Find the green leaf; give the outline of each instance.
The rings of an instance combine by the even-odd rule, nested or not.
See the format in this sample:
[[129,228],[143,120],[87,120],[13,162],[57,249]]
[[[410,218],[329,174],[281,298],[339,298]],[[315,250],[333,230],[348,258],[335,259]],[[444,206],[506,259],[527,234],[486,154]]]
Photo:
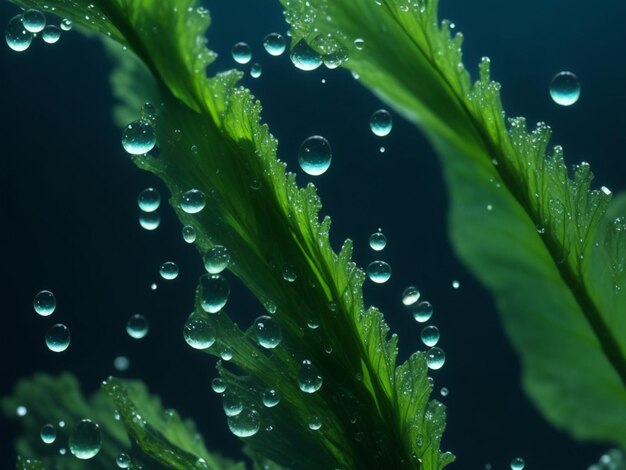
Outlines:
[[[490,79],[488,58],[481,61],[478,80],[472,83],[461,59],[462,34],[451,36],[449,22],[437,20],[438,0],[409,1],[403,0],[282,0],[295,43],[305,39],[325,60],[342,47],[349,52],[343,66],[353,71],[364,85],[425,131],[440,155],[451,196],[450,228],[452,241],[460,257],[495,296],[508,333],[523,359],[525,388],[548,419],[580,438],[602,440],[626,446],[626,283],[625,268],[626,232],[623,218],[615,221],[605,213],[611,197],[609,189],[592,190],[589,164],[576,165],[570,177],[559,146],[548,154],[549,127],[541,123],[529,133],[523,118],[505,120],[499,93],[500,85]],[[363,41],[358,49],[354,42],[357,38]]]
[[[87,28],[102,33],[125,46],[141,60],[152,75],[151,81],[139,68],[125,63],[113,78],[117,95],[132,103],[145,98],[144,84],[159,94],[150,98],[157,113],[143,112],[156,130],[159,155],[133,157],[135,164],[161,177],[171,192],[170,202],[182,222],[196,229],[196,245],[201,255],[217,244],[228,248],[232,261],[229,268],[274,315],[282,330],[282,344],[271,352],[262,348],[254,338],[254,331],[239,329],[223,311],[209,315],[200,307],[201,288],[191,319],[208,323],[218,339],[206,352],[218,356],[227,348],[232,355],[233,372],[221,369],[231,392],[239,395],[248,414],[260,417],[256,434],[243,438],[257,461],[265,458],[285,467],[304,469],[335,468],[413,468],[440,469],[453,458],[438,451],[445,418],[443,405],[428,401],[432,387],[428,381],[425,354],[418,353],[396,370],[397,337],[390,337],[380,311],[364,307],[362,293],[364,274],[351,260],[352,246],[348,240],[338,255],[333,252],[328,239],[330,219],[319,220],[320,202],[313,185],[298,189],[293,174],[285,174],[285,165],[276,158],[277,143],[260,120],[260,105],[246,89],[235,87],[241,73],[228,72],[206,79],[205,68],[215,55],[205,48],[204,32],[208,24],[208,13],[191,0],[49,0],[44,4]],[[305,393],[297,386],[302,361],[311,361],[323,379],[323,387],[313,394]],[[205,208],[197,214],[187,214],[179,207],[185,190],[200,189],[208,200]],[[277,389],[283,398],[278,406],[267,410],[260,404],[262,394],[267,387]],[[125,421],[154,453],[167,451],[152,432],[142,434]],[[27,7],[43,6],[41,1],[16,0],[17,4]],[[189,456],[182,455],[175,465],[194,465]],[[320,420],[323,426],[315,432],[308,427],[312,419]],[[296,275],[293,283],[283,279],[286,269]]]

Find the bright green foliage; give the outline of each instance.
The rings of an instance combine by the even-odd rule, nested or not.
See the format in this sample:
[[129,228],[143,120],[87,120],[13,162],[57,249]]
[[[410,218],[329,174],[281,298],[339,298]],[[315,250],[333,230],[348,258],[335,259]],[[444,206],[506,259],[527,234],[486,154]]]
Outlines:
[[[626,222],[606,213],[610,191],[590,189],[592,175],[586,162],[575,167],[571,178],[559,146],[548,154],[549,126],[541,123],[530,133],[523,118],[505,120],[499,93],[500,85],[490,79],[488,58],[481,61],[478,80],[472,83],[461,59],[462,34],[451,35],[449,22],[437,20],[438,0],[283,0],[295,44],[303,38],[325,57],[334,52],[319,46],[320,40],[348,50],[348,60],[342,64],[359,76],[360,81],[415,124],[421,125],[440,155],[451,195],[450,234],[460,256],[494,294],[510,337],[523,358],[525,388],[548,419],[580,438],[602,440],[626,446]],[[355,46],[355,39],[362,39],[362,47]]]
[[[438,470],[454,459],[451,454],[438,451],[445,420],[444,406],[427,400],[433,386],[428,382],[425,354],[417,353],[396,369],[397,337],[391,336],[379,310],[364,307],[361,289],[365,274],[351,261],[352,243],[346,242],[338,255],[333,252],[328,239],[330,219],[319,220],[320,202],[313,185],[298,189],[294,175],[285,174],[285,165],[276,159],[276,141],[259,121],[260,106],[247,90],[234,86],[241,74],[230,71],[207,80],[204,69],[214,56],[205,48],[203,34],[209,22],[208,13],[192,0],[54,0],[48,1],[14,0],[24,7],[55,6],[59,13],[88,28],[105,33],[135,53],[151,73],[152,79],[126,59],[114,78],[116,95],[130,101],[138,96],[151,101],[158,115],[151,119],[157,133],[159,156],[133,157],[137,165],[160,176],[173,194],[170,201],[181,221],[194,227],[198,235],[196,245],[202,255],[215,243],[227,247],[233,260],[230,270],[272,311],[282,328],[282,344],[270,353],[257,344],[252,331],[243,331],[223,312],[208,315],[198,306],[193,314],[211,323],[218,340],[207,352],[217,356],[227,346],[240,375],[221,370],[231,393],[237,393],[248,408],[260,413],[260,431],[245,440],[257,463],[267,458],[285,467],[303,469],[336,468],[420,468]],[[324,379],[322,388],[311,395],[298,388],[298,371],[303,360],[311,361]],[[182,193],[193,188],[201,190],[208,200],[205,209],[193,216],[179,209]],[[267,386],[278,390],[283,398],[278,406],[266,410],[261,404],[261,395]],[[167,451],[151,432],[142,437],[152,456]],[[188,456],[175,451],[169,464],[186,465]],[[322,420],[322,428],[314,432],[307,426],[314,416]],[[298,276],[293,283],[282,279],[285,268]],[[131,434],[139,442],[139,427],[130,427]],[[320,325],[315,331],[307,326],[312,320]],[[156,90],[157,95],[144,96],[145,90]],[[129,115],[127,105],[116,115]],[[115,398],[126,403],[122,392]]]

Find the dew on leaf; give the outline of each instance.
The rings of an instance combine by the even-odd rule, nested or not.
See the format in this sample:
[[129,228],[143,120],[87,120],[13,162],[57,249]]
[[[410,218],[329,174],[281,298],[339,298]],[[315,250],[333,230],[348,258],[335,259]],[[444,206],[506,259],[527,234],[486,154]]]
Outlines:
[[188,345],[195,349],[206,349],[213,345],[215,341],[215,330],[208,320],[199,315],[192,313],[187,320],[184,327],[183,334],[184,338]]
[[196,239],[196,232],[193,226],[189,225],[185,225],[184,227],[183,225],[182,232],[183,238],[186,243],[194,243]]
[[200,212],[205,207],[206,203],[206,198],[205,194],[201,191],[197,189],[192,189],[185,192],[182,196],[181,200],[180,205],[183,211],[189,214],[194,214]]
[[216,393],[223,393],[225,392],[227,387],[226,383],[222,378],[218,377],[213,379],[211,384],[212,390]]
[[177,264],[173,262],[169,261],[162,264],[159,270],[159,273],[162,278],[166,280],[172,280],[177,278],[179,274],[179,268]]
[[300,390],[306,393],[314,393],[320,389],[323,383],[323,377],[319,373],[316,367],[308,360],[303,360],[298,373],[298,383]]
[[271,408],[279,404],[281,398],[280,394],[276,389],[268,388],[263,392],[262,399],[264,406]]
[[211,274],[219,274],[227,268],[231,261],[229,250],[225,247],[220,245],[215,245],[208,250],[204,257],[204,266],[207,272]]
[[274,349],[279,345],[282,339],[282,332],[279,323],[272,317],[264,315],[257,318],[254,323],[254,327],[258,343],[264,348],[269,349]]
[[209,313],[215,313],[221,310],[227,302],[230,292],[230,287],[228,281],[222,276],[218,274],[206,275],[202,276],[200,280],[200,288],[201,306],[203,310]]
[[301,39],[293,48],[290,55],[290,58],[295,67],[304,71],[311,71],[317,69],[322,63],[322,56],[310,47],[304,39]]
[[234,435],[242,438],[254,436],[260,428],[260,418],[259,413],[255,410],[250,408],[244,410],[236,416],[229,416],[227,420],[229,428]]
[[152,125],[148,120],[140,119],[129,123],[124,130],[122,136],[122,145],[127,152],[132,155],[142,155],[147,153],[154,148],[156,141],[156,135]]

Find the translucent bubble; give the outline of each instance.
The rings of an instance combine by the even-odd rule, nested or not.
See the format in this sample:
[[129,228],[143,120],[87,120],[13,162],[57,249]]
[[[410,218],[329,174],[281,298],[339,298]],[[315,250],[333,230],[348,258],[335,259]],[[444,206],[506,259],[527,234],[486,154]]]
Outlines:
[[438,342],[440,338],[440,333],[437,327],[431,325],[423,328],[420,336],[422,341],[426,346],[431,347],[435,346]]
[[444,366],[445,360],[445,353],[441,348],[437,347],[432,347],[434,348],[429,349],[427,353],[427,364],[429,368],[433,370],[437,370]]
[[187,320],[184,327],[184,333],[183,331],[184,338],[188,345],[195,349],[206,349],[212,346],[215,341],[215,330],[208,320],[196,314],[192,313]]
[[432,317],[433,313],[433,306],[427,301],[421,301],[414,306],[411,310],[415,320],[420,323],[423,323],[427,321]]
[[227,387],[226,383],[222,378],[218,377],[212,380],[212,390],[216,393],[223,393],[225,392]]
[[19,52],[25,51],[30,45],[33,38],[33,34],[25,29],[22,20],[22,15],[16,15],[8,23],[5,32],[5,39],[8,46],[13,50]]
[[263,392],[262,399],[264,406],[271,408],[279,404],[281,398],[280,394],[276,389],[268,388]]
[[89,419],[84,419],[73,429],[69,437],[69,448],[71,453],[79,459],[90,459],[97,455],[101,448],[102,442],[101,432],[99,426]]
[[189,225],[185,225],[182,230],[182,232],[183,238],[186,243],[191,243],[195,242],[196,238],[196,232],[193,226]]
[[215,245],[208,250],[204,257],[204,266],[207,272],[211,274],[219,274],[227,268],[231,261],[229,250],[225,247],[220,245]]
[[45,341],[47,346],[51,351],[56,352],[62,352],[66,350],[69,346],[71,337],[69,329],[64,325],[59,323],[54,325],[47,330],[45,337]]
[[255,63],[251,66],[250,73],[251,77],[254,78],[259,78],[262,74],[262,68],[261,64],[257,63]]
[[231,50],[232,57],[237,63],[242,64],[246,64],[250,61],[252,56],[252,52],[248,44],[244,42],[239,42],[234,45]]
[[373,133],[377,136],[383,137],[387,135],[391,132],[393,123],[391,114],[387,110],[381,109],[373,113],[370,119],[370,128]]
[[132,463],[131,459],[129,455],[125,453],[120,453],[116,458],[116,463],[119,468],[121,468],[125,469],[130,468],[130,467]]
[[148,120],[140,119],[130,123],[123,131],[122,140],[122,145],[127,152],[132,155],[142,155],[147,153],[154,148],[156,141],[156,136],[155,131],[152,125]]
[[449,395],[449,391],[448,388],[444,387],[443,386],[440,390],[440,392],[441,396],[445,397]]
[[525,466],[525,462],[522,458],[516,457],[518,458],[514,458],[510,463],[510,466],[511,470],[523,470]]
[[179,274],[179,269],[176,263],[169,261],[162,264],[159,270],[161,277],[166,280],[172,280],[177,278]]
[[309,421],[308,425],[311,430],[315,431],[319,430],[322,426],[322,421],[320,417],[318,416],[312,416],[309,420]]
[[137,203],[140,209],[145,212],[153,212],[159,208],[161,200],[159,192],[154,188],[150,187],[145,189],[140,192],[137,198]]
[[420,294],[419,290],[413,286],[408,286],[404,291],[402,295],[402,303],[406,306],[410,306],[414,304],[419,300]]
[[66,18],[61,20],[60,28],[64,31],[69,31],[71,30],[73,25],[71,20],[70,20]]
[[215,313],[221,310],[227,302],[230,291],[229,283],[224,277],[218,274],[211,275],[205,275],[201,277],[200,282],[201,304],[203,310],[209,313]]
[[18,417],[22,417],[26,415],[28,412],[27,408],[24,406],[21,405],[16,408],[16,414]]
[[231,416],[227,418],[229,428],[234,435],[240,437],[250,437],[255,435],[260,428],[260,418],[259,413],[255,410],[250,408],[243,411],[239,414],[235,416]]
[[61,35],[61,30],[58,26],[52,25],[47,25],[44,29],[42,33],[42,37],[43,41],[49,44],[54,44],[60,39]]
[[297,275],[294,270],[292,266],[287,266],[283,268],[282,273],[282,277],[285,281],[289,282],[293,282],[297,279]]
[[41,427],[40,433],[40,438],[45,444],[49,444],[53,443],[56,439],[56,428],[51,424],[46,424]]
[[239,396],[234,393],[226,393],[223,397],[223,408],[225,413],[227,417],[231,417],[240,414],[243,409],[243,403]]
[[145,316],[138,314],[133,314],[128,320],[126,324],[126,330],[129,336],[133,338],[138,339],[144,338],[147,334],[149,330],[149,324]]
[[312,41],[311,44],[312,48],[321,52],[324,65],[330,69],[334,69],[338,67],[343,63],[349,59],[349,51],[335,35],[329,33],[317,35]]
[[358,38],[354,40],[354,42],[355,48],[360,51],[361,50],[363,50],[365,42],[363,39],[359,38]]
[[298,383],[300,390],[306,393],[314,393],[320,389],[323,383],[323,377],[319,373],[316,367],[308,360],[303,360],[298,373]]
[[330,145],[327,139],[319,135],[315,135],[309,137],[302,142],[299,149],[298,156],[300,166],[304,172],[310,175],[315,176],[321,175],[327,171],[331,163],[332,153]]
[[45,28],[46,24],[46,20],[45,16],[41,11],[34,9],[28,9],[23,15],[23,25],[26,30],[31,33],[39,33]]
[[56,300],[54,295],[51,291],[43,290],[36,294],[33,301],[33,305],[35,312],[42,316],[48,316],[52,314],[55,310],[56,306]]
[[282,332],[279,323],[272,317],[264,315],[257,318],[254,323],[254,327],[258,343],[263,347],[267,349],[272,349],[278,346],[282,339]]
[[206,203],[206,198],[205,194],[201,191],[197,189],[192,189],[183,193],[180,205],[183,211],[189,214],[194,214],[199,212],[205,207]]
[[143,212],[143,210],[140,214],[138,219],[140,226],[146,230],[151,231],[156,230],[160,225],[161,220],[160,216],[158,212]]
[[577,102],[580,96],[580,83],[575,74],[567,71],[563,71],[555,75],[550,85],[550,95],[554,102],[563,106],[570,106]]
[[123,356],[117,356],[114,360],[113,365],[115,369],[121,372],[128,370],[130,363],[127,357]]
[[301,39],[293,48],[290,55],[290,58],[293,64],[300,70],[309,71],[316,69],[322,64],[322,56],[309,46],[304,39]]
[[459,289],[460,287],[460,282],[457,280],[453,280],[452,283],[452,287],[455,289]]
[[367,268],[367,274],[370,279],[374,282],[379,284],[387,282],[391,276],[391,268],[388,263],[378,260],[370,263]]
[[380,251],[384,249],[386,245],[387,241],[386,237],[380,229],[369,236],[369,244],[371,248],[375,251]]
[[285,40],[281,34],[277,33],[271,33],[264,37],[263,44],[265,49],[270,55],[275,56],[280,56],[285,51],[286,47]]
[[220,350],[220,355],[221,359],[225,361],[229,361],[232,359],[233,355],[232,350],[226,346],[225,345],[221,351]]

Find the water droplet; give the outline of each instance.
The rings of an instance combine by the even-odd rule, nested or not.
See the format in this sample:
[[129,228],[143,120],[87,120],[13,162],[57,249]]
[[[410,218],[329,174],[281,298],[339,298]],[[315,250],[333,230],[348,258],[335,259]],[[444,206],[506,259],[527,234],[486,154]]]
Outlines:
[[42,441],[46,444],[50,444],[54,442],[56,439],[56,431],[55,427],[51,424],[47,424],[43,425],[40,431],[40,437]]
[[274,389],[268,388],[263,392],[262,399],[264,406],[271,408],[279,404],[281,397],[278,391]]
[[298,156],[300,166],[304,172],[310,175],[315,176],[321,175],[327,171],[331,163],[332,153],[330,145],[327,139],[319,135],[315,135],[309,137],[302,142],[299,149]]
[[297,279],[297,275],[294,270],[291,266],[286,266],[282,271],[282,277],[285,281],[289,282],[293,282]]
[[371,281],[379,284],[387,282],[391,276],[391,268],[388,263],[378,260],[370,263],[367,268],[367,274]]
[[243,403],[239,397],[239,396],[234,393],[226,393],[223,397],[223,408],[225,413],[227,417],[231,417],[240,414],[243,409]]
[[130,364],[130,363],[127,357],[123,356],[117,356],[114,360],[113,364],[115,369],[121,372],[125,371],[129,368]]
[[224,277],[218,274],[211,275],[203,275],[200,280],[201,300],[201,305],[203,310],[209,313],[215,313],[221,310],[227,302],[230,291],[229,283]]
[[387,243],[386,237],[380,229],[369,236],[369,244],[371,248],[375,251],[380,251],[384,249]]
[[97,455],[101,448],[102,444],[101,432],[99,426],[89,419],[84,419],[73,429],[69,437],[69,448],[71,453],[79,459],[90,459]]
[[153,290],[153,291],[157,289],[157,287],[158,287],[156,283],[152,283],[150,286],[150,289]]
[[443,386],[440,390],[440,392],[441,396],[445,397],[448,396],[449,392],[448,388],[444,387]]
[[195,349],[206,349],[213,345],[215,341],[215,330],[208,320],[199,315],[192,313],[188,318],[185,324],[183,333],[184,338],[188,345]]
[[290,55],[290,58],[293,64],[299,69],[305,71],[310,71],[318,68],[322,63],[322,56],[309,46],[304,39],[301,39],[293,48]]
[[411,310],[415,320],[420,323],[423,323],[427,321],[432,317],[433,313],[433,306],[427,301],[422,301],[415,305]]
[[314,393],[320,389],[323,383],[323,379],[314,365],[308,360],[303,360],[298,373],[298,383],[300,390],[306,393]]
[[25,406],[21,405],[16,408],[16,414],[18,417],[22,417],[26,415],[28,412],[27,408]]
[[251,77],[254,78],[259,78],[262,74],[262,68],[261,64],[257,63],[255,63],[251,66],[250,73]]
[[31,33],[38,33],[42,31],[45,27],[46,23],[46,19],[44,14],[40,11],[35,9],[28,9],[23,15],[23,25],[26,30]]
[[140,314],[133,314],[128,320],[126,324],[126,330],[129,336],[136,339],[140,339],[144,338],[147,334],[149,329],[149,325],[146,317]]
[[182,229],[182,233],[184,241],[187,243],[191,243],[195,242],[196,238],[196,232],[193,226],[189,225],[185,225]]
[[373,133],[377,136],[383,137],[387,135],[391,132],[393,123],[391,114],[387,110],[381,109],[373,113],[370,119],[370,128]]
[[160,225],[161,220],[160,216],[158,212],[144,212],[142,211],[139,216],[139,222],[140,226],[146,230],[151,231],[156,230]]
[[43,290],[36,294],[33,301],[33,305],[35,312],[42,316],[48,316],[52,314],[55,310],[56,306],[56,301],[55,297],[53,293],[47,290]]
[[278,346],[282,339],[282,332],[279,323],[274,318],[264,315],[257,318],[254,323],[258,344],[267,349],[272,349]]
[[253,409],[247,409],[236,415],[227,418],[229,428],[233,434],[239,437],[250,437],[256,434],[260,428],[260,417],[258,412]]
[[5,32],[5,39],[8,46],[13,50],[17,52],[25,51],[30,45],[33,38],[33,34],[27,31],[24,27],[22,20],[22,15],[16,15],[8,23]]
[[312,416],[309,421],[308,425],[311,430],[315,431],[319,430],[322,426],[322,421],[319,416]]
[[220,355],[221,359],[225,361],[229,361],[232,359],[233,355],[232,350],[226,346],[225,345],[221,351],[220,350]]
[[510,466],[511,470],[523,470],[525,466],[525,462],[522,458],[516,457],[518,458],[514,458],[510,463]]
[[234,45],[231,50],[232,57],[237,63],[242,64],[246,64],[250,61],[252,56],[252,52],[248,44],[244,42],[239,42]]
[[554,102],[563,106],[570,106],[577,102],[580,96],[580,84],[578,78],[572,72],[564,71],[555,75],[550,85],[550,95]]
[[428,368],[433,370],[437,370],[444,366],[445,360],[445,353],[441,348],[437,347],[432,347],[434,348],[429,349],[427,353],[427,362]]
[[212,380],[212,385],[211,383],[212,390],[216,393],[223,393],[225,392],[227,387],[226,383],[222,378],[218,377]]
[[47,346],[51,351],[56,352],[62,352],[66,350],[69,346],[71,337],[69,329],[64,325],[59,323],[54,325],[47,330],[45,337],[45,341]]
[[179,274],[179,269],[176,263],[169,261],[162,264],[159,270],[161,277],[166,280],[172,280],[177,278]]
[[284,52],[286,48],[286,44],[284,39],[282,35],[278,33],[271,33],[264,37],[263,45],[268,54],[275,56],[280,56]]
[[142,155],[147,153],[154,148],[156,141],[156,135],[152,125],[148,120],[140,119],[130,123],[123,131],[122,140],[122,145],[127,152],[132,155]]
[[60,39],[61,35],[61,29],[54,25],[47,25],[44,29],[42,33],[42,37],[43,41],[49,44],[54,44]]
[[452,283],[452,287],[455,289],[459,289],[460,287],[460,282],[457,280],[453,280]]
[[159,208],[161,202],[159,192],[154,188],[149,187],[145,189],[140,192],[137,198],[137,203],[140,209],[145,212],[153,212]]
[[365,41],[363,39],[359,38],[358,38],[354,40],[354,42],[355,48],[360,51],[363,50]]
[[199,212],[205,207],[206,203],[206,198],[205,194],[201,191],[197,189],[192,189],[183,193],[180,205],[183,211],[189,214],[194,214]]
[[215,245],[208,250],[204,257],[204,266],[207,272],[211,274],[218,274],[228,267],[231,260],[230,253],[226,247],[219,245]]
[[124,453],[120,453],[116,458],[116,463],[119,468],[121,468],[125,469],[130,468],[132,462],[131,459],[128,454]]
[[435,346],[438,342],[440,338],[440,333],[437,327],[431,325],[423,328],[421,334],[421,339],[424,344],[429,347]]
[[73,25],[71,20],[70,20],[66,18],[64,20],[63,18],[60,24],[60,28],[64,31],[69,31],[71,30]]
[[413,286],[408,286],[404,291],[402,295],[402,303],[406,306],[410,306],[414,304],[419,300],[420,294],[419,290]]

